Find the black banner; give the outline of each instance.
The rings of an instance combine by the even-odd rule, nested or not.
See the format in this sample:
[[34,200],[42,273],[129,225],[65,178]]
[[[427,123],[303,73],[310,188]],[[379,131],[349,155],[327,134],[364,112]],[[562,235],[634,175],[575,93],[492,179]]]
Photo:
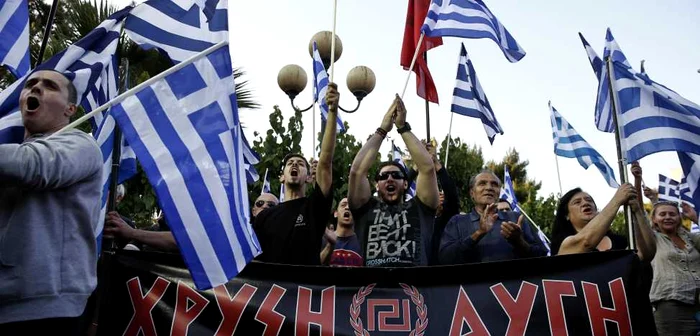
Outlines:
[[98,335],[297,335],[353,335],[358,336],[381,335],[602,335],[654,335],[655,331],[648,296],[640,281],[639,261],[632,251],[607,252],[468,265],[395,269],[308,267],[252,263],[236,278],[227,284],[208,291],[196,291],[179,256],[124,251],[106,261],[110,268],[109,288],[101,307]]

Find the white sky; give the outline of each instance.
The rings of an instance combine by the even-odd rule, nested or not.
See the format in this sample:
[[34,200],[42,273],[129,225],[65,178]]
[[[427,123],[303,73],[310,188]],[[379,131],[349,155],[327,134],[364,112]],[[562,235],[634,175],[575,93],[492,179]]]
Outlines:
[[[487,5],[528,53],[519,63],[509,63],[493,41],[444,38],[444,45],[429,51],[429,66],[438,89],[441,105],[431,104],[431,135],[440,141],[447,135],[460,43],[464,41],[484,90],[505,133],[497,136],[491,147],[479,119],[455,115],[452,136],[482,147],[485,159],[500,160],[510,147],[517,148],[523,160],[530,160],[528,174],[543,183],[540,196],[559,191],[547,104],[549,100],[589,143],[603,155],[618,175],[614,136],[597,130],[594,124],[594,110],[597,82],[577,34],[581,32],[601,56],[606,28],[610,27],[618,43],[635,69],[639,69],[640,59],[646,59],[646,69],[651,78],[669,87],[692,101],[699,102],[700,34],[700,3],[694,0],[658,1],[554,1],[534,0],[526,1],[486,0]],[[243,67],[256,100],[262,104],[261,109],[240,111],[248,139],[252,141],[254,131],[265,133],[269,127],[268,117],[274,105],[279,105],[286,119],[293,114],[288,98],[277,86],[277,73],[285,64],[298,64],[304,68],[309,79],[306,90],[297,97],[297,105],[304,108],[310,104],[312,71],[308,43],[315,32],[332,29],[333,0],[286,0],[248,1],[234,0],[229,2],[229,14],[231,50],[234,66]],[[369,66],[378,80],[375,90],[365,98],[359,111],[351,115],[342,113],[341,117],[350,124],[350,133],[363,142],[378,126],[395,93],[400,93],[407,75],[399,63],[407,4],[408,0],[338,0],[337,31],[345,49],[335,68],[335,81],[339,83],[342,107],[353,108],[356,101],[345,85],[345,77],[350,69],[358,65]],[[590,192],[600,205],[608,201],[614,193],[594,166],[585,171],[575,159],[559,158],[563,191],[579,186]],[[641,159],[645,182],[652,186],[658,185],[658,173],[679,177],[682,172],[675,153],[661,153]],[[409,121],[417,137],[425,138],[424,101],[415,94],[415,78],[412,77],[405,99]],[[305,113],[302,146],[307,157],[312,153],[312,117],[310,111]],[[390,146],[386,141],[381,150],[384,157]],[[393,132],[397,145],[404,146],[397,134]],[[115,0],[114,4],[123,5],[129,1]]]

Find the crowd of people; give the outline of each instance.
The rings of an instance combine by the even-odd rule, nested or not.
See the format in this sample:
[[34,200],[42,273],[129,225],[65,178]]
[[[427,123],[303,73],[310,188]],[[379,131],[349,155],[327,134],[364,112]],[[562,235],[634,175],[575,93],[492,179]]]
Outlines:
[[[326,123],[318,162],[310,162],[300,153],[291,153],[283,159],[280,179],[285,188],[284,203],[271,194],[263,193],[253,203],[250,220],[263,251],[257,260],[269,263],[347,267],[402,267],[462,264],[548,256],[548,249],[539,238],[535,227],[498,197],[502,182],[492,171],[484,170],[470,178],[469,195],[475,207],[468,213],[460,213],[458,189],[439,160],[434,147],[413,134],[403,102],[397,95],[377,128],[356,155],[350,169],[347,198],[333,200],[332,172],[333,155],[336,149],[336,124]],[[67,125],[76,108],[75,88],[65,76],[56,71],[37,71],[28,78],[19,100],[26,132],[23,144],[0,144],[0,277],[0,335],[32,334],[32,330],[75,330],[96,285],[97,250],[94,230],[100,210],[102,156],[93,138],[80,131],[70,131],[48,139],[47,136]],[[629,206],[633,217],[637,254],[647,269],[649,295],[659,335],[694,335],[699,328],[695,316],[700,310],[700,235],[690,233],[681,226],[682,216],[698,222],[694,208],[655,200],[652,190],[643,191],[655,203],[649,215],[642,206],[641,166],[633,164],[634,185],[626,183],[619,188],[610,202],[600,209],[591,196],[579,188],[566,192],[559,201],[552,233],[551,255],[627,249],[630,245],[626,237],[611,232],[612,221],[621,206]],[[163,217],[151,229],[137,229],[133,221],[113,211],[106,215],[104,234],[115,238],[119,249],[177,251],[177,245]],[[411,170],[396,161],[382,162],[375,176],[368,175],[386,135],[394,129],[403,138],[414,166]],[[326,98],[329,108],[327,119],[336,120],[339,98],[336,85],[330,83]],[[407,192],[411,181],[416,183],[415,195],[408,199]],[[116,199],[121,199],[126,191],[121,186]]]

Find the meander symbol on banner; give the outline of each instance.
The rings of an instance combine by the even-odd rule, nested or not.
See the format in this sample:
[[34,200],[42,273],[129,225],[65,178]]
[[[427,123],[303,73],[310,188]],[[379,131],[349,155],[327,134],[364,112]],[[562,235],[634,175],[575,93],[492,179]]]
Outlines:
[[[365,287],[361,287],[357,293],[353,296],[349,311],[350,316],[349,320],[356,336],[369,336],[371,331],[409,332],[409,336],[423,336],[428,325],[428,309],[423,296],[416,287],[401,283],[400,284],[405,294],[409,296],[410,299],[366,299],[372,292],[377,283],[373,283]],[[362,306],[367,300],[367,329],[364,328],[363,321],[360,316],[362,310]],[[415,321],[415,325],[411,325],[411,304],[415,305],[417,316]],[[375,314],[376,307],[390,307],[390,311],[380,311]],[[401,323],[389,323],[386,319],[400,319]]]

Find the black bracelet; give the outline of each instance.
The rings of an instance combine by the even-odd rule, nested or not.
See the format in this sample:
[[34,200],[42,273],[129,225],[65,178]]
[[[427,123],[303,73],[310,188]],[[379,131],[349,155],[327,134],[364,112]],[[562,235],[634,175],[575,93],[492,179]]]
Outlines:
[[386,131],[380,127],[376,129],[375,133],[379,135],[383,138],[385,138],[387,134],[387,131]]
[[406,122],[403,127],[397,129],[397,132],[400,134],[410,131],[411,131],[411,127],[409,123],[407,122]]

